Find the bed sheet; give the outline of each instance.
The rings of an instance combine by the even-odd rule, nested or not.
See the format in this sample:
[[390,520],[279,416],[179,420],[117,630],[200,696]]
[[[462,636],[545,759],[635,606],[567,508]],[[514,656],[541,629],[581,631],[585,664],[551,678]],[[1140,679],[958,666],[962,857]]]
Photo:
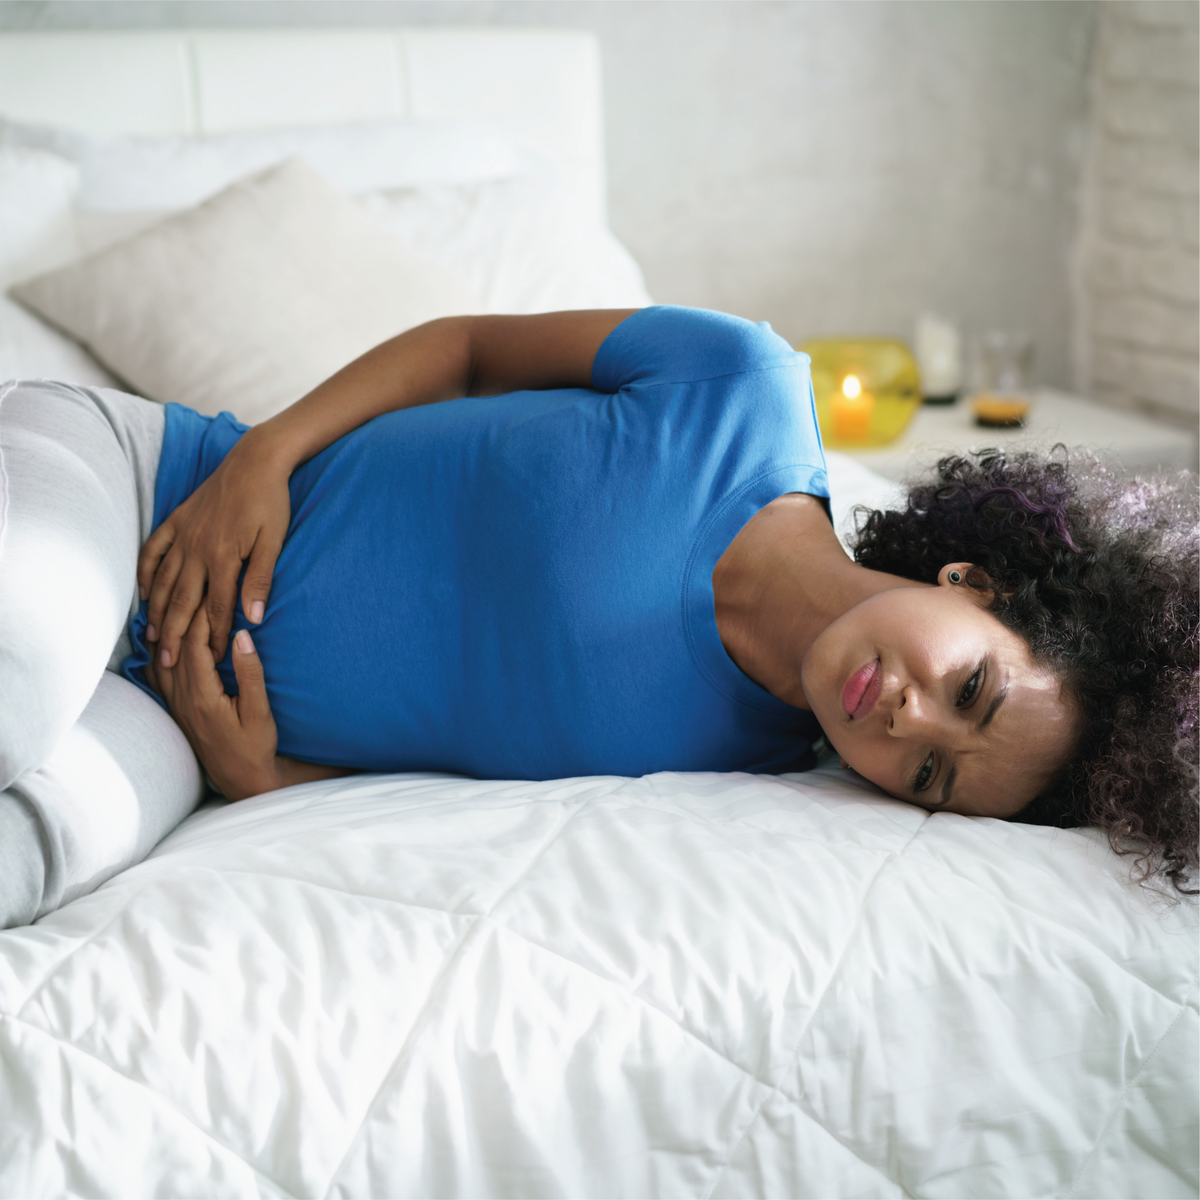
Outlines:
[[528,784],[430,776],[365,777],[307,785],[196,813],[143,863],[32,927],[0,936],[0,1195],[455,1196],[1184,1196],[1197,1194],[1197,917],[1194,903],[1171,906],[1124,882],[1125,867],[1092,831],[1059,831],[923,811],[891,800],[830,763],[797,777],[666,774]]

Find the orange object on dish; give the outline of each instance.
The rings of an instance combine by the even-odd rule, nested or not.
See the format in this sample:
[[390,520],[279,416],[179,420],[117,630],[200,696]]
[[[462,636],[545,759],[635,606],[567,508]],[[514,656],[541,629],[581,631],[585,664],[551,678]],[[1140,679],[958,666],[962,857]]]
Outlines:
[[1007,397],[984,394],[972,400],[972,409],[977,423],[984,426],[1006,428],[1022,427],[1030,406],[1028,401],[1012,397]]

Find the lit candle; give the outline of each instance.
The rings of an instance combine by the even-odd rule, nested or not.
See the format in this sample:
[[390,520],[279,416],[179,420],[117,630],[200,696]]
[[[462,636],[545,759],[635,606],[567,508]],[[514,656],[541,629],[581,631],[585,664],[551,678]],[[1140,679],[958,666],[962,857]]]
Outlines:
[[852,442],[865,441],[869,434],[875,401],[871,393],[864,391],[857,376],[850,374],[843,380],[840,395],[834,393],[831,405],[834,437],[839,441]]

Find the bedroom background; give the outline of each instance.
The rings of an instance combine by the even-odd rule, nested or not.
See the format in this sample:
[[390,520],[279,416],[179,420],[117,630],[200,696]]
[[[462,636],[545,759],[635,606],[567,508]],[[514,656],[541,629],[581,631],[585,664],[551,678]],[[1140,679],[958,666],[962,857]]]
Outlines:
[[1151,414],[1194,438],[1198,408],[1197,105],[1197,5],[1189,0],[1008,3],[760,3],[755,0],[643,3],[537,0],[374,0],[369,2],[0,0],[0,30],[407,25],[470,25],[590,29],[598,35],[603,57],[610,224],[641,265],[656,300],[717,308],[768,321],[789,340],[853,331],[911,338],[916,315],[928,310],[946,314],[969,335],[993,328],[1030,330],[1035,337],[1036,381]]
[[[190,807],[202,782],[186,740],[154,704],[110,718],[128,684],[103,666],[131,605],[136,508],[108,502],[109,473],[74,454],[67,470],[31,459],[32,506],[8,477],[5,554],[27,546],[38,570],[0,569],[0,611],[29,615],[0,623],[3,676],[30,682],[0,691],[3,753],[26,753],[21,786],[84,847],[77,867],[43,889],[38,919],[0,932],[0,1195],[493,1196],[1198,1196],[1197,906],[1134,887],[1103,834],[933,813],[890,799],[826,755],[814,771],[781,776],[679,772],[537,781],[371,773],[201,806],[162,840],[137,790],[171,787]],[[1081,399],[1075,424],[1100,445],[1102,427],[1146,428],[1183,463],[1195,455],[1196,4],[923,3],[0,3],[0,166],[0,268],[40,249],[9,213],[31,214],[83,254],[129,218],[163,224],[22,283],[0,299],[0,379],[105,368],[20,304],[23,295],[77,305],[82,340],[121,376],[171,367],[144,395],[248,403],[249,381],[290,398],[308,389],[287,372],[355,356],[326,335],[363,337],[400,302],[557,307],[605,303],[612,285],[646,297],[637,265],[594,219],[602,189],[586,187],[570,202],[474,131],[336,125],[361,93],[407,103],[406,114],[491,121],[517,93],[527,129],[566,128],[567,169],[608,180],[608,214],[660,300],[727,308],[770,321],[791,339],[851,330],[911,337],[917,313],[939,309],[969,332],[1026,326],[1037,336],[1040,379],[1161,414],[1152,421]],[[845,530],[854,504],[891,505],[897,485],[849,454],[828,454],[835,526]],[[93,586],[61,586],[44,559],[82,561],[123,519],[128,568]],[[88,515],[72,552],[19,530],[46,494]],[[70,137],[21,143],[23,118],[111,135],[164,132],[147,147]],[[424,274],[357,206],[439,258]],[[204,205],[214,169],[229,181],[276,164]],[[329,175],[278,158],[296,139]],[[139,774],[125,743],[168,760]],[[88,622],[107,603],[111,634],[105,645]],[[961,406],[923,407],[914,420],[964,415]],[[383,45],[376,58],[344,55],[347,43]],[[594,134],[603,89],[608,153]],[[51,746],[46,709],[68,734]]]

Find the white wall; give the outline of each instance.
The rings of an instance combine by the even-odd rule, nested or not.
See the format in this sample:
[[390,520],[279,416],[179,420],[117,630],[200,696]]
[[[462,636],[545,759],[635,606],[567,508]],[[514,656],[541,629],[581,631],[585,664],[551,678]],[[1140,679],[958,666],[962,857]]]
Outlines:
[[654,293],[766,318],[793,340],[819,333],[858,331],[910,336],[915,315],[925,307],[943,311],[970,328],[1027,328],[1035,334],[1043,380],[1066,384],[1070,299],[1066,282],[1085,112],[1084,76],[1093,17],[1091,5],[956,3],[654,6],[628,38],[665,47],[665,88],[634,75],[644,64],[632,54],[610,55],[609,81],[622,93],[613,110],[613,142],[623,129],[627,141],[612,167],[613,222],[646,264]]
[[1200,256],[1197,243],[1200,121],[1200,6],[1188,0],[1139,1],[1102,4],[1091,78],[1093,120],[1084,186],[1078,268],[1077,371],[1080,389],[1119,405],[1176,417],[1195,429],[1200,395]]
[[1084,2],[908,2],[807,3],[712,0],[704,3],[550,2],[455,2],[293,3],[283,0],[63,3],[11,0],[0,4],[0,28],[144,27],[186,25],[473,23],[583,27],[597,31],[604,55],[611,223],[642,263],[655,298],[726,309],[769,321],[791,340],[838,330],[909,336],[921,309],[938,309],[972,329],[1029,328],[1035,334],[1043,382],[1070,383],[1071,311],[1068,265],[1077,226],[1076,204],[1086,109],[1086,78],[1096,5]]

